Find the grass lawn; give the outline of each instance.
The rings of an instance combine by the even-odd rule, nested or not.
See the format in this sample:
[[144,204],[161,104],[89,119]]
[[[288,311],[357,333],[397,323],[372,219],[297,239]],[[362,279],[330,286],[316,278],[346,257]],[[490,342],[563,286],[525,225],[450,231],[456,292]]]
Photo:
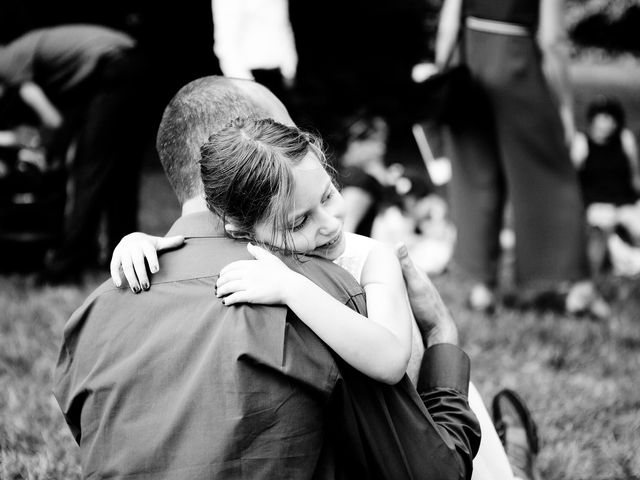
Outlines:
[[[505,309],[490,317],[468,312],[464,307],[465,279],[452,273],[434,279],[460,326],[463,346],[472,358],[474,380],[487,403],[501,387],[513,387],[528,401],[538,422],[542,441],[540,463],[545,479],[640,479],[640,312],[640,280],[603,279],[603,288],[614,303],[615,317],[604,323],[549,314],[522,313]],[[74,479],[80,476],[76,446],[51,394],[52,368],[55,363],[64,324],[71,313],[106,276],[106,271],[86,274],[82,286],[36,287],[31,275],[0,275],[0,479]],[[606,67],[578,65],[572,69],[580,75],[575,81],[578,108],[596,92],[614,92],[623,99],[634,131],[640,130],[640,70],[636,67]],[[163,233],[178,214],[177,205],[161,171],[153,169],[145,172],[141,195],[141,227],[152,233]]]

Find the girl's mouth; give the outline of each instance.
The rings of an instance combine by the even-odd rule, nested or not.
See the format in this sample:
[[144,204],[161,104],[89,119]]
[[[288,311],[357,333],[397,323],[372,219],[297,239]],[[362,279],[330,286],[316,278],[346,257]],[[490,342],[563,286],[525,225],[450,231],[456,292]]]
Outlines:
[[330,241],[316,248],[327,248],[332,246],[339,241],[342,235],[342,233],[340,233]]

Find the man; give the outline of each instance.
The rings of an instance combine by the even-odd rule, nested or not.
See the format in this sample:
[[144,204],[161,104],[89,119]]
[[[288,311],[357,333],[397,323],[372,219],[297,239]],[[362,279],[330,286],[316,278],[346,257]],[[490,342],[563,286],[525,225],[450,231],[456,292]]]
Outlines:
[[[233,260],[250,258],[244,244],[224,237],[223,224],[206,210],[198,166],[199,148],[212,132],[237,116],[268,116],[284,123],[293,123],[282,105],[268,90],[254,82],[206,76],[185,86],[167,107],[159,130],[157,146],[163,166],[182,206],[182,214],[169,233],[186,236],[187,246],[163,255],[163,270],[154,277],[153,288],[144,295],[133,295],[105,283],[76,311],[65,328],[65,338],[56,373],[55,395],[80,447],[84,476],[100,478],[291,478],[469,478],[479,441],[479,426],[467,403],[469,360],[455,345],[458,331],[432,286],[407,267],[413,309],[425,332],[426,353],[418,381],[419,396],[406,376],[397,386],[385,386],[371,380],[334,357],[324,344],[285,307],[245,305],[225,308],[212,292],[220,269]],[[314,259],[301,263],[289,258],[286,263],[356,310],[366,313],[363,291],[347,273],[326,260]]]
[[[146,139],[144,116],[147,108],[143,86],[144,63],[133,38],[122,32],[101,26],[88,24],[66,24],[27,31],[0,48],[0,80],[21,89],[21,93],[33,92],[59,110],[58,117],[48,123],[51,139],[46,146],[49,159],[63,162],[73,138],[73,160],[70,170],[71,195],[60,244],[47,255],[42,280],[56,282],[70,279],[80,273],[85,266],[97,263],[100,259],[98,236],[100,220],[104,214],[106,221],[107,242],[116,242],[124,235],[136,229],[138,182],[141,161]],[[115,244],[107,246],[109,255]]]

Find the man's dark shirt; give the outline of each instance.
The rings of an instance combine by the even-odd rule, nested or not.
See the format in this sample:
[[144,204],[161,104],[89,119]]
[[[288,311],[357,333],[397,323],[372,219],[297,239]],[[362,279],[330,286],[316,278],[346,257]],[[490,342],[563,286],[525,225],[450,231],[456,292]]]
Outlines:
[[[433,478],[464,478],[470,475],[471,461],[479,443],[479,428],[467,404],[468,358],[454,346],[444,345],[444,352],[430,349],[426,354],[430,362],[446,361],[449,374],[439,368],[440,379],[425,370],[420,376],[427,410],[406,377],[396,388],[380,385],[347,366],[338,366],[330,350],[285,307],[248,305],[225,307],[212,291],[220,269],[233,260],[250,258],[243,243],[224,238],[223,230],[209,213],[182,216],[169,233],[186,235],[188,245],[162,256],[162,271],[154,277],[151,290],[138,296],[104,283],[69,320],[56,373],[55,395],[81,449],[83,473],[88,478],[269,478],[415,478],[393,474],[406,470]],[[327,261],[313,259],[301,263],[287,259],[290,266],[319,284],[342,302],[362,312],[366,312],[363,290],[345,271]],[[449,365],[449,358],[463,364]]]

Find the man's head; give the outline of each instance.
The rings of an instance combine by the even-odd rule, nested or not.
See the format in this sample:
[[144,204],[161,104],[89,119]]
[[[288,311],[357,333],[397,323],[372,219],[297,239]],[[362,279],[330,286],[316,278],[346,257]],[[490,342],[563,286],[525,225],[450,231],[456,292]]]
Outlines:
[[161,163],[181,205],[190,200],[203,197],[203,187],[200,175],[200,148],[207,140],[211,134],[221,129],[237,117],[272,118],[282,123],[293,125],[292,120],[283,104],[265,87],[253,81],[214,76],[209,76],[192,81],[181,89],[173,98],[165,109],[158,132],[156,144]]

